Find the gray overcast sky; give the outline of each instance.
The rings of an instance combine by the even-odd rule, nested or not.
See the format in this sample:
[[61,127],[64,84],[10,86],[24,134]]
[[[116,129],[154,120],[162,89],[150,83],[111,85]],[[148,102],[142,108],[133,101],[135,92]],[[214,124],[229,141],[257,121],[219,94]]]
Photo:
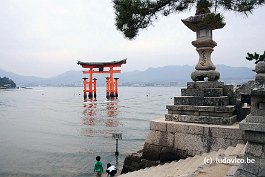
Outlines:
[[[77,64],[77,60],[86,61],[110,61],[128,58],[128,63],[123,66],[123,71],[144,70],[150,67],[156,67],[170,65],[196,65],[198,60],[198,55],[195,49],[191,44],[191,40],[195,40],[195,33],[182,24],[181,20],[194,14],[194,10],[159,18],[155,23],[146,30],[142,30],[137,38],[131,41],[124,38],[122,33],[116,30],[115,26],[113,5],[111,0],[0,0],[0,68],[9,71],[25,75],[31,75],[45,77],[55,76],[69,70],[82,70]],[[265,15],[265,8],[261,7],[253,11],[253,15],[246,16],[232,12],[221,12],[225,15],[226,26],[222,29],[213,31],[213,39],[218,43],[212,55],[213,64],[223,64],[233,66],[241,66],[254,67],[254,63],[245,60],[246,53],[256,51],[261,54],[265,49],[265,25],[264,21]]]

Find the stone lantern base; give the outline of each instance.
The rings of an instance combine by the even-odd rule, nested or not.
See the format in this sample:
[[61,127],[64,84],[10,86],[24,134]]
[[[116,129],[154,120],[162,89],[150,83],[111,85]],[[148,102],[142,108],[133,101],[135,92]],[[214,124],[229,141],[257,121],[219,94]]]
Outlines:
[[197,70],[191,73],[191,79],[194,81],[205,81],[203,80],[211,81],[215,81],[219,80],[220,76],[220,73],[218,71],[212,70]]
[[231,125],[237,121],[237,117],[234,113],[236,106],[236,100],[232,85],[226,85],[222,82],[212,81],[206,82],[187,82],[187,88],[181,88],[181,96],[174,97],[174,105],[167,105],[168,112],[165,116],[167,121],[183,122],[198,123],[204,124],[227,125]]

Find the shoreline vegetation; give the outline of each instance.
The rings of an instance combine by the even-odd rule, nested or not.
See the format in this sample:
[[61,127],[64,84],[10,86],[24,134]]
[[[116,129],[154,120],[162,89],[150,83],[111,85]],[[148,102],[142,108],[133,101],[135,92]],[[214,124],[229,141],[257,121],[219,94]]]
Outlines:
[[1,78],[0,76],[0,89],[10,89],[17,88],[16,85],[16,83],[12,80],[6,77]]

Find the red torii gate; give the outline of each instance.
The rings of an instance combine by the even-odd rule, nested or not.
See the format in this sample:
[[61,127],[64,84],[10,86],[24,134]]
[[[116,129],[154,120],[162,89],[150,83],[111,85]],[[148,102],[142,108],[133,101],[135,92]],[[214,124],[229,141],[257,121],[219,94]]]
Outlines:
[[[87,99],[87,92],[89,98],[93,98],[93,92],[94,94],[95,99],[96,97],[96,78],[93,78],[93,74],[105,74],[109,73],[109,77],[106,77],[106,96],[107,98],[114,97],[118,97],[118,79],[120,78],[114,78],[113,75],[115,73],[119,73],[122,71],[120,70],[115,70],[114,67],[121,67],[122,64],[126,64],[126,62],[127,58],[122,60],[115,61],[109,62],[86,62],[78,61],[77,65],[78,64],[82,66],[82,68],[89,69],[83,71],[83,74],[89,74],[89,80],[85,77],[83,78],[84,90],[84,99]],[[89,87],[87,88],[87,83]]]

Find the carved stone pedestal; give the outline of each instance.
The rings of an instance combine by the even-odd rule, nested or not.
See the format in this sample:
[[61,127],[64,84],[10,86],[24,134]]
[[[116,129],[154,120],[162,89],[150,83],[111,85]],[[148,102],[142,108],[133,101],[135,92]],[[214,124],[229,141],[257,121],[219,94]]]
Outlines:
[[226,85],[222,82],[212,81],[206,82],[187,82],[187,88],[181,88],[181,96],[174,97],[174,105],[167,105],[168,112],[169,113],[165,115],[166,121],[185,122],[205,124],[226,125],[230,125],[236,122],[236,116],[234,113],[235,109],[236,99],[234,94],[232,85]]

